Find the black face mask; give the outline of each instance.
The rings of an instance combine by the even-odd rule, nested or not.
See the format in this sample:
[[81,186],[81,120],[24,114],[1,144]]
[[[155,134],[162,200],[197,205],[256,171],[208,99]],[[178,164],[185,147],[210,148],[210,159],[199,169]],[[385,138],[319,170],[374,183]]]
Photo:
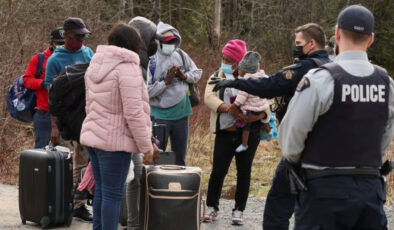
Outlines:
[[152,56],[157,52],[158,48],[158,44],[156,43],[150,43],[148,46],[147,52],[148,56],[148,57]]
[[303,53],[303,46],[295,46],[293,50],[293,57],[296,59],[300,59],[300,60],[305,58],[307,55]]

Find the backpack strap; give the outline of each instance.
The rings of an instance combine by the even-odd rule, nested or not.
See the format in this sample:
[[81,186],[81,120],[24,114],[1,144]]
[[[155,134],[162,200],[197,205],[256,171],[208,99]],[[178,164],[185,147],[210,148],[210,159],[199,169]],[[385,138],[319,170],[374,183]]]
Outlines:
[[182,63],[185,69],[185,71],[189,71],[186,69],[185,62],[185,58],[183,52],[180,48],[177,48],[176,51],[181,57],[182,59]]
[[42,75],[43,65],[45,57],[45,56],[43,52],[39,52],[38,54],[37,52],[38,60],[37,69],[35,78],[37,78],[37,79],[41,77]]

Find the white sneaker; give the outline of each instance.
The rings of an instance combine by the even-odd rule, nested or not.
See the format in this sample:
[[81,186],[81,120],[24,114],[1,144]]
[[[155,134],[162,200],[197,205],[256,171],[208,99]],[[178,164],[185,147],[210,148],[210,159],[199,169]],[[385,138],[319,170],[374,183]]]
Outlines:
[[218,211],[214,209],[216,208],[210,207],[208,205],[206,213],[204,217],[204,222],[208,222],[210,223],[216,220],[217,220],[218,216]]
[[244,223],[243,216],[243,212],[238,210],[234,210],[232,213],[232,225],[243,225]]

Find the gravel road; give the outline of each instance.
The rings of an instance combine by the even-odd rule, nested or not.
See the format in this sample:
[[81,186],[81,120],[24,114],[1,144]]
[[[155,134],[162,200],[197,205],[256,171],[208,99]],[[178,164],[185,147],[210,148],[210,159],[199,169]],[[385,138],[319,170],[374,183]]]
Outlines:
[[[220,219],[212,224],[203,223],[201,226],[201,230],[253,230],[262,229],[261,224],[265,199],[263,198],[250,198],[246,209],[244,213],[245,222],[245,226],[233,226],[230,224],[231,216],[231,210],[233,206],[233,201],[227,200],[221,200],[220,209]],[[21,229],[41,229],[39,226],[29,222],[25,225],[22,225],[19,215],[18,196],[18,191],[16,186],[4,185],[0,185],[0,229],[14,230]],[[74,220],[70,228],[55,228],[60,230],[65,229],[81,230],[92,229],[92,224],[84,223]],[[394,230],[394,206],[386,206],[386,212],[389,223],[389,230]],[[120,226],[119,229],[123,229]]]

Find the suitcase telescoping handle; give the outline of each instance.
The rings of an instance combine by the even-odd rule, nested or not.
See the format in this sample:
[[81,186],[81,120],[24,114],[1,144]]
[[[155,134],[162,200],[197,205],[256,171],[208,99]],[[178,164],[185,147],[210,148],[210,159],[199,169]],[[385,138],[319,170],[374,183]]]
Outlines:
[[161,164],[160,169],[167,170],[185,170],[186,168],[185,166],[173,165],[162,165]]

